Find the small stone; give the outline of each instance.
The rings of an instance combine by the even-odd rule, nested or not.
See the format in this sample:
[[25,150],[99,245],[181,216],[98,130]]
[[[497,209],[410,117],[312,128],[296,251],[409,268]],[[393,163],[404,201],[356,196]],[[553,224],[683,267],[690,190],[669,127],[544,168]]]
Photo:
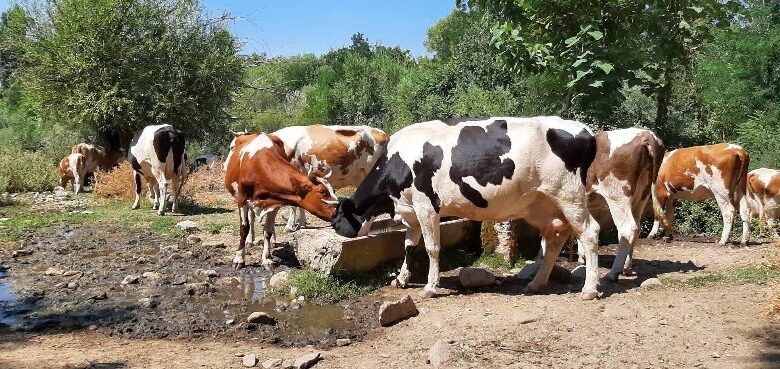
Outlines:
[[61,276],[66,272],[62,269],[54,267],[49,267],[44,273],[45,275],[52,276]]
[[496,281],[495,276],[489,271],[482,268],[464,267],[460,268],[459,275],[460,282],[462,286],[467,287],[478,287],[494,285]]
[[176,224],[176,226],[185,231],[190,232],[194,232],[199,230],[198,225],[196,222],[190,220],[186,220],[180,222]]
[[273,275],[270,279],[268,285],[270,288],[276,290],[281,289],[288,280],[291,274],[287,271],[282,271]]
[[659,322],[660,325],[665,325],[663,326],[667,325],[667,321],[664,319],[660,319]]
[[265,369],[269,369],[281,366],[284,360],[276,358],[272,358],[267,360],[262,363],[262,367]]
[[203,247],[212,248],[225,248],[226,246],[224,242],[220,241],[204,241],[202,244]]
[[150,297],[146,297],[138,300],[140,304],[144,307],[149,308],[153,308],[157,307],[160,303],[155,299]]
[[336,346],[340,347],[347,346],[351,344],[351,340],[347,338],[342,338],[344,339],[337,339],[335,343],[336,343]]
[[147,271],[142,274],[142,277],[150,281],[158,281],[162,279],[162,275],[160,273],[156,272]]
[[455,359],[455,355],[454,348],[444,340],[438,340],[430,349],[428,355],[428,362],[434,367],[438,367],[443,366],[451,362]]
[[305,301],[305,297],[302,295],[297,297],[297,301],[302,302],[303,302]]
[[106,292],[100,292],[93,295],[88,298],[90,300],[103,300],[107,299],[107,295]]
[[81,214],[89,215],[94,213],[94,212],[89,210],[85,210],[80,212],[82,213]]
[[653,277],[654,278],[649,278],[642,282],[640,286],[640,287],[644,287],[661,285],[661,281],[657,278]]
[[72,281],[67,284],[67,288],[72,289],[74,289],[78,287],[78,283],[74,281]]
[[538,321],[540,317],[536,316],[528,316],[526,317],[525,317],[519,321],[519,324],[526,324]]
[[578,265],[578,266],[574,268],[571,272],[571,278],[577,280],[585,280],[586,276],[586,266],[584,265]]
[[522,280],[532,280],[541,266],[541,263],[537,262],[530,262],[524,266],[520,271],[515,274],[515,278]]
[[142,256],[136,259],[136,263],[141,265],[149,263],[149,259],[146,259],[148,258]]
[[210,283],[206,282],[197,282],[195,283],[188,283],[184,285],[184,290],[187,295],[194,296],[199,296],[208,294],[216,290]]
[[231,325],[235,324],[235,319],[229,319],[225,321],[226,325]]
[[714,352],[709,355],[713,358],[720,358],[721,356],[718,352]]
[[2,217],[1,219],[0,217],[0,222],[4,222],[10,220],[10,218],[6,217]]
[[258,360],[256,355],[254,354],[244,354],[244,355],[242,359],[242,365],[245,367],[255,367],[256,365]]
[[252,312],[247,318],[247,323],[252,323],[272,325],[276,323],[276,319],[264,312]]
[[282,362],[282,366],[281,367],[285,369],[289,368],[293,368],[294,364],[294,360],[290,359],[286,359]]
[[201,238],[196,235],[190,235],[186,238],[186,242],[189,244],[196,244],[200,242],[201,242]]
[[11,256],[14,258],[18,257],[31,255],[33,252],[33,250],[20,249],[18,250],[13,251]]
[[390,302],[386,302],[382,304],[379,310],[379,321],[381,326],[388,326],[394,323],[417,315],[419,312],[414,302],[411,297],[408,295],[401,300]]
[[199,269],[197,270],[196,271],[196,275],[197,274],[210,278],[218,277],[218,273],[214,270],[208,269],[209,270]]
[[221,277],[223,278],[218,278],[215,283],[217,286],[222,287],[230,287],[239,285],[240,283],[239,279],[235,277]]
[[138,275],[128,275],[122,280],[121,284],[124,285],[137,284],[140,278]]
[[307,369],[313,367],[321,358],[321,352],[316,352],[302,356],[296,359],[293,365],[294,369]]

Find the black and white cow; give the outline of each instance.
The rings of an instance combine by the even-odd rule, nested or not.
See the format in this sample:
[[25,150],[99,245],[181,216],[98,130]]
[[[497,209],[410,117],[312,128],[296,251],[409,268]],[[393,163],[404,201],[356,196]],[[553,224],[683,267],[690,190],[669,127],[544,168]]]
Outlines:
[[187,177],[188,173],[185,150],[185,138],[183,134],[168,124],[148,126],[138,131],[132,140],[128,157],[134,172],[136,194],[132,209],[138,209],[140,205],[141,183],[141,175],[148,182],[149,197],[153,202],[153,208],[158,210],[158,214],[164,215],[166,206],[168,181],[171,181],[170,187],[172,194],[172,212],[178,212],[178,198],[181,188]]
[[[574,233],[586,248],[586,282],[582,291],[584,299],[597,297],[598,277],[596,248],[599,228],[588,209],[585,183],[587,171],[596,154],[596,143],[592,132],[583,124],[554,117],[521,118],[498,117],[485,119],[455,119],[419,123],[404,128],[391,136],[386,153],[358,188],[352,198],[341,198],[331,222],[336,232],[349,238],[367,233],[365,225],[378,215],[387,213],[399,215],[407,227],[405,245],[407,259],[422,235],[430,261],[428,280],[422,296],[434,296],[439,279],[440,217],[452,216],[483,221],[503,221],[521,218],[540,230],[546,241],[548,250],[542,267],[528,287],[530,291],[537,291],[545,285],[564,241]],[[406,260],[394,284],[405,288],[410,277]]]

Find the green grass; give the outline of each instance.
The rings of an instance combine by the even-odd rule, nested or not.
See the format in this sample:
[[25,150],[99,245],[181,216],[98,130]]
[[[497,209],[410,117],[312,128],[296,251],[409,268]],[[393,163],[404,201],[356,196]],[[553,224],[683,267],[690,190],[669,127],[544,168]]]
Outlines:
[[661,278],[662,286],[677,287],[690,287],[695,288],[716,285],[765,284],[771,282],[780,280],[780,265],[775,264],[773,265],[767,265],[755,266],[737,269],[725,272],[717,272],[707,273],[689,278]]
[[495,269],[500,269],[509,270],[515,268],[521,268],[526,265],[526,260],[521,258],[517,260],[514,264],[511,264],[505,260],[502,256],[492,253],[484,253],[477,259],[471,265],[477,267],[483,266]]
[[0,224],[0,241],[5,242],[12,242],[21,240],[24,230],[33,230],[53,225],[61,222],[76,223],[81,223],[98,219],[98,213],[88,214],[79,214],[81,213],[70,214],[66,212],[58,213],[25,214],[18,211],[10,211],[6,212],[4,208],[4,212],[10,219]]
[[214,223],[207,223],[203,225],[203,229],[207,232],[211,234],[218,234],[223,230],[221,229],[229,227],[232,223],[222,222],[216,222]]

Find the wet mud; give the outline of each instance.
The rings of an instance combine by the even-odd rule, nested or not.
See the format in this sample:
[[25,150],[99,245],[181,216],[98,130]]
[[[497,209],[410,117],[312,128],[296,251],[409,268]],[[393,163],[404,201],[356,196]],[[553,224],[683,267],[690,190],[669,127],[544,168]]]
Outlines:
[[[26,233],[21,247],[0,249],[0,330],[62,332],[85,329],[101,331],[108,335],[126,338],[197,337],[252,338],[284,346],[332,346],[339,337],[359,340],[376,325],[376,302],[369,297],[329,305],[293,300],[269,294],[266,285],[272,273],[259,265],[251,265],[240,271],[233,270],[230,264],[231,249],[204,247],[201,243],[189,244],[184,240],[164,237],[152,233],[86,225],[69,225],[61,224]],[[284,244],[273,252],[278,266],[273,272],[284,270],[296,265],[293,254]],[[258,310],[276,318],[276,325],[247,324],[247,315]]]

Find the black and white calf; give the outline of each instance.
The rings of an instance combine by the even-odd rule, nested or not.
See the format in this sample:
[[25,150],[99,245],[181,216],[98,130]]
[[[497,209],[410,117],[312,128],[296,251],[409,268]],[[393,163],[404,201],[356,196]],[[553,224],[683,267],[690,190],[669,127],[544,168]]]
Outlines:
[[[358,188],[353,197],[341,199],[331,222],[335,230],[343,236],[354,237],[366,233],[366,225],[379,214],[387,213],[399,215],[407,227],[405,245],[407,257],[422,235],[430,261],[428,281],[423,291],[424,296],[434,296],[439,279],[440,218],[448,216],[487,221],[504,221],[522,218],[540,230],[546,241],[548,250],[542,267],[528,287],[532,291],[537,291],[545,285],[564,241],[573,233],[582,243],[586,251],[586,282],[582,290],[584,298],[591,299],[597,297],[598,277],[596,248],[599,228],[588,209],[585,183],[587,171],[596,154],[596,142],[592,133],[584,124],[555,117],[522,118],[499,117],[486,119],[455,119],[420,123],[409,126],[391,136],[386,153]],[[406,259],[394,283],[402,287],[407,285],[410,275]]]
[[132,140],[128,157],[134,172],[136,195],[132,209],[138,209],[140,205],[141,183],[141,175],[148,182],[149,197],[153,202],[153,208],[158,210],[158,214],[163,215],[165,212],[167,196],[167,185],[169,180],[172,199],[172,212],[178,212],[178,196],[188,174],[188,169],[186,165],[185,138],[183,134],[170,125],[155,125],[146,127],[138,131]]

